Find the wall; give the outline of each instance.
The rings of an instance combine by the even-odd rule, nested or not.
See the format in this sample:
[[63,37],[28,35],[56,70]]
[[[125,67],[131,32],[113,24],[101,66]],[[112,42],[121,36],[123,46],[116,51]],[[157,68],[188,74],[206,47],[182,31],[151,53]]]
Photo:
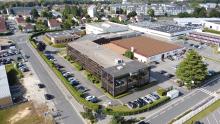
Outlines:
[[220,24],[216,24],[212,22],[204,22],[204,27],[207,28],[218,31],[220,31]]

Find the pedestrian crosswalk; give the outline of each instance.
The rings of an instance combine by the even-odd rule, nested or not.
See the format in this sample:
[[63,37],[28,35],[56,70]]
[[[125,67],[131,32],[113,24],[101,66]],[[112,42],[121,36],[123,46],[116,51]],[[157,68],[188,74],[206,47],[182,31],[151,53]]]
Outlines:
[[211,96],[215,95],[214,94],[214,92],[212,92],[206,89],[202,88],[199,89],[199,90]]

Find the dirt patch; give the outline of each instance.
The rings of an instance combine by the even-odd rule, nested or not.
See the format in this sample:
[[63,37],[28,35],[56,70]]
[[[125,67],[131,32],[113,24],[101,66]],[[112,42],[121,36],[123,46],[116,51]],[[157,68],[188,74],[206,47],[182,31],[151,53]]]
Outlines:
[[9,119],[9,122],[12,124],[13,124],[24,118],[29,114],[30,114],[32,110],[30,110],[32,109],[28,107],[26,108],[25,109],[18,112],[12,117]]

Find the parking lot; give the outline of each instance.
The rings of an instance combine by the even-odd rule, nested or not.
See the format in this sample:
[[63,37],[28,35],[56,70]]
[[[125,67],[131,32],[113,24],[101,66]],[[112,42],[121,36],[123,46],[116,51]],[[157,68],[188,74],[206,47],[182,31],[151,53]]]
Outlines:
[[220,108],[218,108],[218,109],[211,113],[200,121],[203,123],[206,124],[220,124],[220,117],[219,119],[220,115]]

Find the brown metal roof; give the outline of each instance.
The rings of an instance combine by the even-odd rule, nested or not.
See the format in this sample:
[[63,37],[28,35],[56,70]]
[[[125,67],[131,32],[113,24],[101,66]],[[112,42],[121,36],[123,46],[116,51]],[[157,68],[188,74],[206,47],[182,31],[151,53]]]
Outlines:
[[182,47],[177,45],[161,41],[146,37],[142,36],[137,36],[139,37],[136,37],[124,39],[113,41],[111,43],[115,44],[123,48],[127,49],[131,49],[131,47],[134,47],[134,52],[143,56],[148,57],[163,53],[170,51],[171,51],[182,48]]

